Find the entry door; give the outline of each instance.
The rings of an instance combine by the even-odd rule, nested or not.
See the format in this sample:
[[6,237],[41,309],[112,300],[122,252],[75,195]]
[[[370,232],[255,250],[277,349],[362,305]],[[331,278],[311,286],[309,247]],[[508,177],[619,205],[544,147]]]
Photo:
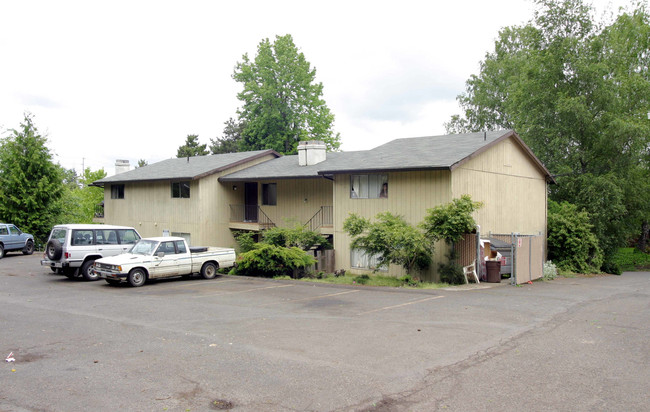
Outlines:
[[257,182],[245,182],[245,221],[250,222],[258,222],[258,186]]

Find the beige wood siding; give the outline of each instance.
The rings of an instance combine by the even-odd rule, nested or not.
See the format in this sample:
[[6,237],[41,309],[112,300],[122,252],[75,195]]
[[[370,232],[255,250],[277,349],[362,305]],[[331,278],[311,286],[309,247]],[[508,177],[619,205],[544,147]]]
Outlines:
[[132,226],[136,228],[143,237],[161,236],[164,231],[190,233],[192,245],[213,245],[235,247],[236,243],[228,226],[230,213],[229,204],[243,203],[243,186],[233,191],[233,184],[221,184],[217,178],[271,159],[276,156],[268,155],[229,169],[223,172],[213,174],[191,182],[190,199],[177,199],[171,197],[171,181],[132,183],[125,183],[125,199],[111,199],[111,184],[105,186],[105,223]]
[[[343,221],[352,213],[373,220],[377,214],[386,211],[403,216],[410,224],[417,225],[423,220],[427,209],[439,204],[449,202],[451,198],[450,175],[449,171],[416,171],[412,172],[396,172],[388,173],[388,198],[370,199],[356,199],[350,198],[350,175],[335,175],[334,194],[334,245],[336,252],[336,267],[345,269],[355,273],[367,273],[368,270],[350,269],[350,238],[343,230]],[[437,275],[437,264],[441,262],[447,252],[447,248],[443,243],[436,245],[433,267],[427,272],[420,275],[427,280],[434,280]],[[402,277],[405,273],[402,268],[391,264],[388,274]]]
[[475,218],[480,225],[484,237],[488,232],[499,233],[518,232],[522,234],[546,233],[546,194],[547,189],[545,177],[539,168],[537,168],[525,151],[514,141],[508,139],[492,147],[480,155],[463,164],[452,172],[452,185],[453,197],[457,198],[464,194],[469,194],[473,200],[483,202],[485,206],[475,213]]
[[[324,178],[306,178],[300,179],[262,180],[258,182],[259,199],[259,203],[263,212],[279,227],[285,227],[292,226],[296,224],[304,225],[319,211],[322,206],[333,206],[333,197],[332,193],[333,187],[332,181]],[[277,183],[277,205],[261,205],[262,201],[262,184]]]

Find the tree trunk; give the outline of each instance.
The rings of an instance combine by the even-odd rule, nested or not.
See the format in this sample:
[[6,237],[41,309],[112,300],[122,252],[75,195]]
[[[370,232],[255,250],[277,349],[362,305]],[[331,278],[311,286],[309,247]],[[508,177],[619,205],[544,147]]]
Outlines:
[[643,221],[642,224],[641,236],[640,237],[637,244],[637,248],[642,252],[646,252],[646,250],[650,236],[650,225],[647,221]]

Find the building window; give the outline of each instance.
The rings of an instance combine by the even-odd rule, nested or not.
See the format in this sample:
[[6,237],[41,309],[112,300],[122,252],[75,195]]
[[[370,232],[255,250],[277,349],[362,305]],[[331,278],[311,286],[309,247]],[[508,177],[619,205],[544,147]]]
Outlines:
[[124,199],[124,189],[125,185],[123,184],[118,184],[116,185],[111,185],[111,199]]
[[351,268],[364,269],[383,271],[387,271],[387,267],[382,267],[378,269],[378,266],[380,262],[380,255],[369,255],[362,250],[358,249],[351,249],[351,255],[350,264]]
[[190,181],[183,181],[179,182],[172,182],[171,185],[172,198],[190,198]]
[[277,183],[270,183],[268,184],[262,184],[262,205],[277,205]]
[[350,186],[350,198],[361,198],[365,199],[386,198],[388,197],[388,182],[387,175],[375,174],[369,175],[351,175]]
[[178,232],[173,232],[172,231],[171,236],[177,237],[181,237],[184,238],[188,245],[191,245],[191,235],[190,233]]

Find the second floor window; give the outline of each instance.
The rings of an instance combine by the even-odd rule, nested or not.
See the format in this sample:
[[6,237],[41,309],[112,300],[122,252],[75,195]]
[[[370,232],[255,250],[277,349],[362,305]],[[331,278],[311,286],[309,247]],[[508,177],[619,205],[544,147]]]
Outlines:
[[262,184],[262,205],[277,205],[277,183],[270,183],[268,184]]
[[111,199],[124,199],[124,184],[117,184],[115,185],[111,185]]
[[172,198],[190,198],[190,181],[183,181],[179,182],[172,182],[171,185]]
[[387,175],[377,174],[372,174],[370,175],[351,175],[350,188],[350,198],[361,198],[365,199],[384,198],[388,198],[388,182]]

